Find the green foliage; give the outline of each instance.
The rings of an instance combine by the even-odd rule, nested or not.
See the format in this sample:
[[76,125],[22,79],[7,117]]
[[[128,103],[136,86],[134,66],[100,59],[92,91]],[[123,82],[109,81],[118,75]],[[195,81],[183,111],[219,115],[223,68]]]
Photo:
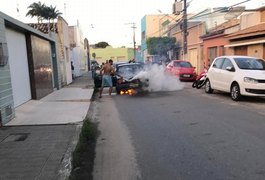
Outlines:
[[40,1],[37,3],[35,2],[31,4],[28,8],[29,9],[26,15],[32,17],[30,18],[37,17],[38,21],[39,22],[43,20],[43,19],[48,20],[53,20],[57,18],[58,18],[58,16],[62,14],[62,13],[57,10],[56,9],[56,5],[54,8],[51,4],[51,6],[46,6],[43,2],[43,5]]
[[94,45],[98,48],[105,48],[110,45],[106,42],[102,41],[103,42],[100,42]]
[[83,153],[84,153],[88,150],[89,146],[89,143],[95,143],[98,133],[97,125],[94,122],[93,124],[89,118],[87,118],[82,122],[84,122],[82,127],[81,132],[79,136],[79,141],[74,152],[72,154],[73,158],[72,160],[73,168],[75,168],[81,166],[81,162],[82,162],[81,158]]
[[96,53],[94,52],[93,51],[92,56],[95,60],[96,58]]
[[152,37],[147,39],[147,45],[148,53],[151,55],[166,55],[168,51],[175,48],[176,46],[176,38],[172,37]]

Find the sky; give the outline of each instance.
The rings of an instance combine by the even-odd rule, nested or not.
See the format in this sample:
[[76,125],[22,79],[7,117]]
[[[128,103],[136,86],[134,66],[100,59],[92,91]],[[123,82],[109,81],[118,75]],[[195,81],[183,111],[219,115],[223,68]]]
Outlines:
[[[141,40],[141,19],[148,14],[172,14],[172,5],[175,0],[100,0],[40,0],[40,1],[48,6],[52,5],[57,7],[58,10],[64,14],[62,15],[69,25],[76,25],[78,20],[82,28],[84,37],[88,39],[90,44],[94,44],[103,41],[107,42],[114,47],[119,47],[124,46],[129,47],[133,47],[133,29],[131,23],[136,23],[136,28],[135,32],[136,38],[136,44],[140,46]],[[0,11],[8,15],[25,23],[33,22],[37,22],[37,19],[26,18],[25,15],[28,11],[27,7],[34,2],[38,2],[38,0],[0,0]],[[209,7],[219,7],[230,6],[246,0],[186,0],[191,3],[188,8],[188,13],[195,13],[203,10]],[[250,0],[247,2],[242,4],[249,8],[254,8],[262,6],[265,6],[265,0]],[[16,12],[18,8],[20,12]]]

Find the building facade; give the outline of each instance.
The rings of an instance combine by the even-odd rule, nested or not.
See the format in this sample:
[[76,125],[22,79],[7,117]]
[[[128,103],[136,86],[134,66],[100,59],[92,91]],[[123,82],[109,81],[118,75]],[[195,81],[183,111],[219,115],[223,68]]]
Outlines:
[[[128,48],[124,47],[120,48],[114,48],[110,46],[108,46],[105,48],[95,48],[91,46],[90,48],[90,52],[91,56],[94,52],[96,55],[96,59],[100,64],[105,61],[111,59],[115,62],[128,62],[128,61],[133,59],[134,57],[134,49],[132,48]],[[90,58],[93,59],[93,57]]]
[[203,42],[200,37],[201,36],[206,33],[205,32],[205,23],[203,22],[198,22],[194,21],[196,22],[188,22],[187,26],[187,30],[188,34],[187,41],[188,42],[187,47],[188,53],[186,58],[183,52],[183,33],[181,28],[180,25],[176,26],[174,29],[174,33],[171,34],[176,38],[176,40],[178,45],[176,50],[175,48],[175,50],[173,58],[176,59],[182,60],[186,60],[190,61],[193,66],[197,68],[195,69],[197,73],[201,71],[203,68],[203,58],[204,60],[203,53]]
[[69,85],[72,81],[71,65],[70,58],[70,47],[69,36],[68,23],[60,16],[59,16],[56,23],[34,23],[28,24],[32,27],[46,34],[51,34],[52,32],[55,33],[57,39],[58,45],[57,43],[57,48],[59,51],[58,61],[59,63],[60,80],[61,86]]
[[229,41],[229,45],[224,46],[229,49],[232,55],[245,55],[252,56],[265,59],[265,38],[264,40],[265,34],[265,6],[256,10],[256,12],[249,13],[241,16],[240,19],[240,30],[234,33],[232,33],[226,36],[226,37]]
[[53,88],[61,88],[60,80],[59,64],[57,60],[58,52],[56,49],[57,44],[56,37],[52,32],[48,35],[44,34],[39,31],[28,26],[0,12],[0,123],[5,124],[13,118],[15,117],[15,108],[32,99],[39,99],[53,92]]
[[88,71],[88,65],[89,67],[88,61],[87,50],[85,44],[85,39],[83,35],[82,29],[78,21],[77,20],[77,25],[69,27],[70,43],[71,48],[70,51],[70,58],[72,62],[73,60],[74,70],[74,74],[75,76],[79,76]]
[[239,24],[240,24],[238,19],[233,19],[231,20],[226,22],[209,30],[208,33],[200,37],[202,38],[203,44],[204,63],[205,67],[208,67],[213,61],[216,57],[226,55],[231,53],[230,49],[225,47],[229,44],[229,40],[224,37],[228,34],[235,32],[239,30]]
[[160,37],[167,36],[168,28],[172,26],[181,16],[177,16],[172,14],[162,14],[160,15],[145,15],[141,20],[141,43],[142,61],[145,61],[149,55],[147,50],[147,46],[146,42],[148,38],[153,37]]

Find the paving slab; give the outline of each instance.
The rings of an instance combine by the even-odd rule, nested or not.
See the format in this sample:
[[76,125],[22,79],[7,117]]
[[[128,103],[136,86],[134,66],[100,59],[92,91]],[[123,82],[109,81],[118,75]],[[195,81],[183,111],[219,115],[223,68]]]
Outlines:
[[69,176],[71,169],[71,155],[76,145],[82,126],[82,122],[86,116],[90,105],[90,101],[94,90],[93,87],[93,81],[90,74],[87,73],[75,79],[74,82],[59,90],[57,90],[40,100],[31,100],[23,104],[15,109],[15,118],[0,129],[0,180],[4,179],[13,180],[24,179],[28,180],[65,179]]
[[21,106],[17,108],[16,109],[16,117],[5,125],[5,126],[24,125],[41,125],[50,124],[48,125],[55,124],[63,124],[76,123],[82,121],[83,121],[86,116],[90,103],[91,102],[48,102],[36,101],[32,100]]
[[81,122],[85,118],[90,105],[90,101],[93,94],[94,89],[72,88],[62,88],[61,90],[55,91],[47,96],[39,100],[31,100],[16,108],[15,111],[15,118],[9,122],[4,126],[34,125],[57,124],[65,124]]
[[[60,166],[62,159],[64,159],[65,153],[76,132],[77,125],[60,125],[58,126],[29,126],[11,127],[7,127],[1,128],[0,133],[0,179],[7,180],[12,180],[25,179],[29,180],[44,179],[57,179]],[[26,134],[28,136],[24,139],[16,139],[12,138],[7,140],[9,136],[18,136]]]
[[91,99],[94,89],[90,89],[76,88],[62,88],[61,90],[55,91],[47,96],[41,99],[41,101],[47,102],[45,101],[64,101],[71,100],[75,101],[82,100],[87,100],[87,101]]

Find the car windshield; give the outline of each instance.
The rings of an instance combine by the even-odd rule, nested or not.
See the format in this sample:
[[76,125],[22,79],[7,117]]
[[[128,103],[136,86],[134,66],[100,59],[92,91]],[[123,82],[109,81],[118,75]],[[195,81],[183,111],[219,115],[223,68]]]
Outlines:
[[122,66],[118,66],[117,73],[117,74],[122,76],[123,78],[128,79],[132,78],[133,77],[137,74],[142,70],[142,67],[139,65],[120,65]]
[[182,61],[180,62],[174,62],[174,66],[177,67],[191,68],[193,66],[188,62]]
[[118,62],[114,63],[114,65],[115,69],[116,68],[121,65],[124,64],[128,63],[126,62]]
[[234,58],[234,59],[236,63],[240,69],[253,70],[265,70],[265,61],[261,59],[251,58]]

